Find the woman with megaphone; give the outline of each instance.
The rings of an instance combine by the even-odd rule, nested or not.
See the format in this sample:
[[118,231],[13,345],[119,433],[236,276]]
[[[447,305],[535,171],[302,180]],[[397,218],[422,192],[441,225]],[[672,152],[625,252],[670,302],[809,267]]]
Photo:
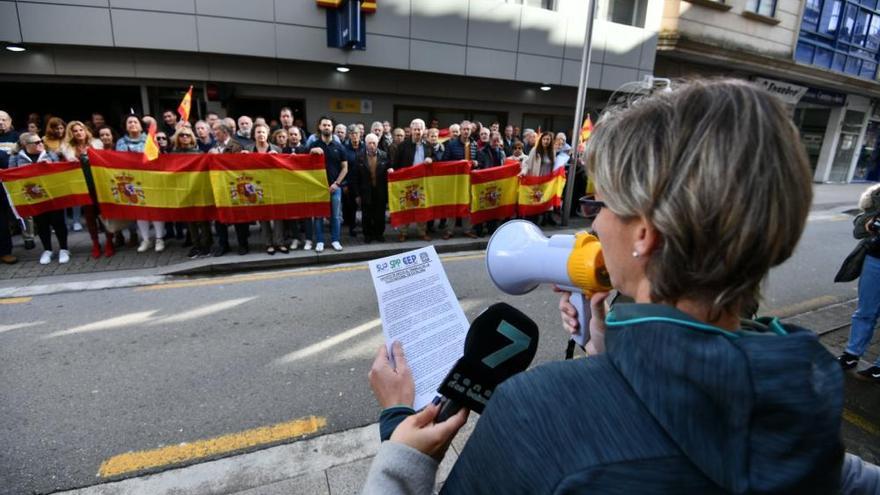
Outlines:
[[[740,320],[741,310],[754,304],[768,271],[791,257],[805,226],[812,196],[811,169],[788,109],[777,97],[745,80],[694,81],[675,90],[646,97],[625,108],[606,111],[591,136],[586,159],[601,208],[594,224],[612,286],[636,302],[616,305],[602,318],[601,294],[594,295],[589,358],[544,364],[510,378],[496,390],[444,484],[442,493],[838,493],[845,454],[841,440],[842,374],[835,360],[811,331],[768,318]],[[439,408],[430,406],[401,422],[380,448],[368,478],[365,493],[430,492],[438,464],[464,416],[454,416],[450,425],[432,422]],[[400,370],[374,365],[370,380],[382,407],[390,408],[413,398],[401,353]],[[577,316],[567,294],[560,301],[564,328],[576,332]]]

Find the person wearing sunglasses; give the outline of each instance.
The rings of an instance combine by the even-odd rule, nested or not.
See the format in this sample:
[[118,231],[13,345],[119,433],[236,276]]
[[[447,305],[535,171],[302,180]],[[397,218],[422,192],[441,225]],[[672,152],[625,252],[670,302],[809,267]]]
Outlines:
[[[786,103],[748,80],[693,81],[672,91],[650,95],[625,108],[607,109],[596,125],[587,150],[587,164],[596,185],[598,216],[593,222],[613,288],[636,301],[605,311],[606,292],[592,296],[587,358],[547,363],[513,376],[496,389],[443,486],[441,493],[765,493],[838,493],[847,478],[841,434],[843,375],[837,362],[812,331],[771,318],[740,320],[741,311],[759,299],[761,286],[770,269],[790,258],[805,228],[812,198],[812,170]],[[431,493],[438,464],[466,415],[461,413],[441,423],[433,423],[440,407],[432,405],[394,425],[380,423],[380,431],[393,432],[382,444],[368,476],[364,494]],[[381,407],[399,406],[412,399],[413,386],[404,355],[396,349],[392,367],[382,346],[369,378]],[[561,323],[568,333],[579,330],[571,293],[560,298]]]
[[[53,229],[59,244],[58,261],[61,265],[70,262],[70,253],[68,249],[68,231],[63,208],[43,213],[33,217],[34,226],[42,244],[44,250],[39,259],[40,265],[46,265],[50,263],[54,255],[51,236]],[[26,166],[36,163],[49,162],[58,162],[59,158],[55,153],[46,150],[43,140],[36,134],[24,133],[20,135],[19,144],[20,150],[17,154],[10,156],[9,167],[14,168]]]

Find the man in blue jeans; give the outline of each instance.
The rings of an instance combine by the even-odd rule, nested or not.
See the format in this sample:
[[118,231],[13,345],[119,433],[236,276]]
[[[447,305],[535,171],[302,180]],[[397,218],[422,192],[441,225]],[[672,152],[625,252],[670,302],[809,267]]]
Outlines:
[[[345,148],[333,138],[334,122],[330,117],[322,116],[319,120],[320,139],[316,139],[309,147],[309,153],[324,155],[325,164],[328,180],[331,199],[331,215],[330,219],[331,233],[331,245],[335,251],[341,251],[340,234],[342,217],[341,204],[341,184],[347,174],[348,168],[347,156]],[[323,218],[315,218],[314,223],[314,229],[316,237],[315,252],[322,252],[324,247]]]

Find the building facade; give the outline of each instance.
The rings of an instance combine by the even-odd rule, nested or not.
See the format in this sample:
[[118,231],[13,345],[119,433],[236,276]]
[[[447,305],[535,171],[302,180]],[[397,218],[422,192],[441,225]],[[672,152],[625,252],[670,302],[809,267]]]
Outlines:
[[[464,118],[559,130],[571,129],[586,21],[586,0],[378,0],[375,13],[365,15],[365,50],[347,50],[328,46],[328,12],[314,0],[57,0],[0,1],[0,40],[26,49],[18,52],[0,50],[0,87],[18,128],[27,112],[54,113],[67,118],[86,118],[92,109],[119,116],[132,110],[155,114],[174,107],[189,84],[195,85],[195,117],[209,111],[235,116],[245,114],[277,118],[281,106],[288,106],[310,126],[322,114],[347,122],[385,120],[404,125],[413,117],[436,118],[443,127]],[[610,92],[625,83],[652,75],[662,0],[613,0],[601,3],[594,32],[588,108],[601,108]]]
[[752,79],[780,95],[790,105],[793,117],[799,128],[814,171],[814,180],[818,182],[848,182],[853,180],[877,178],[877,154],[875,148],[880,117],[876,112],[880,89],[877,78],[880,19],[876,4],[833,0],[665,0],[659,35],[655,73],[661,77],[676,77],[720,75]]

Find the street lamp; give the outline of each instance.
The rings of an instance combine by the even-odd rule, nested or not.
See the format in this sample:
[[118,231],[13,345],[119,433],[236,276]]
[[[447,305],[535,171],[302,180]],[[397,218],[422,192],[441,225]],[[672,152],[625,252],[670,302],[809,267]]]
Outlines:
[[346,73],[350,71],[351,70],[349,67],[343,66],[339,66],[335,68],[337,69],[336,70],[341,73]]
[[551,86],[547,85],[543,85],[539,87],[540,90],[546,92],[546,91],[550,91],[552,89]]
[[6,48],[8,51],[17,52],[22,52],[26,51],[26,48],[16,45],[7,45]]

